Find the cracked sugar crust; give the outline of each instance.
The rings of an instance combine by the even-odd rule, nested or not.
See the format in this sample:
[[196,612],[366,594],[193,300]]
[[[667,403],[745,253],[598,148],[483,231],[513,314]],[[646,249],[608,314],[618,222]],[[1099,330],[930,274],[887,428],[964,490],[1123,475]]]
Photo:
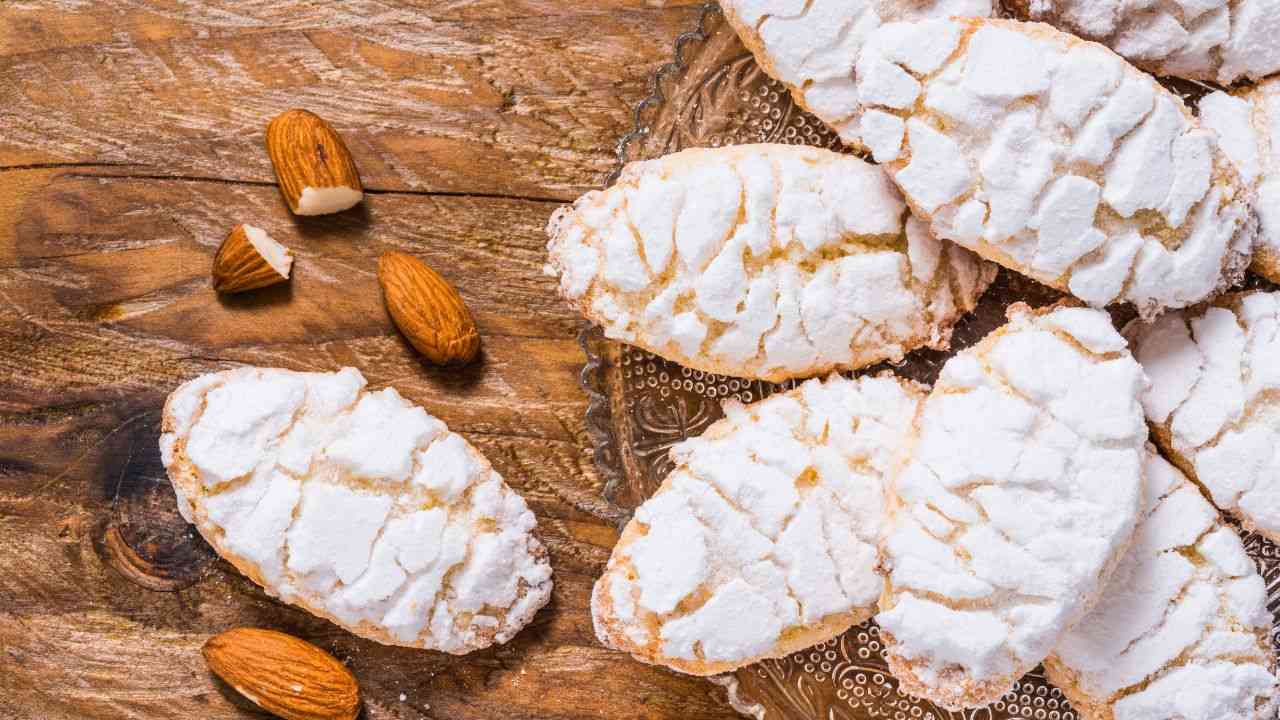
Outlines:
[[1217,144],[1215,134],[1199,125],[1180,99],[1106,48],[1039,24],[993,19],[954,19],[883,25],[869,38],[858,60],[857,87],[864,104],[885,114],[886,139],[875,152],[919,216],[928,220],[936,236],[952,240],[1002,265],[1099,307],[1118,302],[1131,302],[1144,317],[1206,300],[1238,281],[1249,263],[1257,224],[1250,207],[1252,193]]
[[1232,94],[1218,91],[1204,97],[1199,104],[1200,123],[1218,134],[1220,146],[1235,164],[1243,181],[1254,188],[1257,197],[1254,206],[1259,222],[1259,230],[1251,270],[1274,282],[1280,283],[1280,139],[1280,106],[1280,79],[1272,79],[1251,87],[1243,88]]
[[1011,0],[1006,4],[1011,13],[1023,19],[1047,22],[1061,29],[1106,45],[1139,67],[1156,74],[1217,82],[1226,86],[1245,78],[1259,80],[1280,70],[1280,47],[1274,40],[1280,29],[1280,0],[1146,0],[1142,2],[1126,2],[1122,0]]
[[912,440],[889,484],[889,527],[880,548],[882,566],[890,573],[877,618],[885,640],[888,664],[903,690],[952,710],[987,705],[1009,691],[1020,677],[1044,659],[1062,634],[1090,609],[1131,540],[1142,499],[1142,457],[1147,434],[1138,398],[1146,380],[1104,311],[1060,306],[1034,312],[1019,303],[1010,307],[1008,324],[949,360],[915,420]]
[[639,660],[696,675],[720,674],[765,658],[780,657],[834,637],[871,616],[883,588],[875,551],[884,514],[883,478],[908,430],[925,388],[886,374],[877,377],[812,379],[792,390],[746,406],[734,401],[725,402],[726,416],[699,436],[676,445],[670,453],[675,466],[655,495],[635,511],[592,593],[595,632],[604,645],[630,653]]
[[855,2],[848,0],[722,0],[720,5],[732,27],[766,73],[786,85],[798,104],[830,126],[847,146],[873,151],[884,142],[884,120],[877,112],[865,117],[854,79],[854,63],[870,33],[885,23],[965,16],[988,17],[994,13],[992,0],[871,0]]
[[1142,400],[1153,437],[1174,463],[1205,490],[1216,506],[1238,518],[1244,526],[1280,543],[1280,361],[1280,293],[1254,292],[1226,295],[1213,306],[1192,312],[1171,313],[1150,324],[1134,323],[1125,329],[1152,384]]
[[919,347],[947,348],[954,323],[973,306],[994,277],[995,268],[965,250],[937,240],[907,210],[903,200],[881,170],[857,158],[815,148],[784,145],[749,145],[691,150],[628,165],[613,188],[589,193],[551,216],[548,273],[559,276],[561,294],[588,319],[602,326],[607,337],[637,345],[692,369],[775,382],[898,360]]
[[1096,608],[1060,640],[1045,664],[1048,678],[1063,691],[1084,720],[1271,720],[1276,717],[1275,659],[1270,644],[1271,616],[1266,607],[1266,585],[1235,531],[1222,523],[1218,512],[1180,472],[1149,447],[1145,461],[1145,501],[1132,546],[1118,566]]
[[224,558],[272,595],[378,642],[461,654],[510,640],[549,599],[553,581],[546,551],[534,535],[536,518],[477,450],[441,422],[391,389],[365,391],[365,379],[352,367],[332,374],[249,367],[197,377],[176,389],[166,401],[160,445],[162,458],[176,492],[180,512]]

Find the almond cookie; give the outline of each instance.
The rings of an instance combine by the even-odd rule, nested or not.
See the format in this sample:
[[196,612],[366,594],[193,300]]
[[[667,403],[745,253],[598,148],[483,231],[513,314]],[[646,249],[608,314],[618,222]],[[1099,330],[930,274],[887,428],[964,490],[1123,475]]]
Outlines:
[[955,19],[884,25],[871,36],[858,59],[856,77],[860,101],[883,114],[883,132],[863,139],[885,165],[918,216],[929,220],[934,233],[1041,282],[1069,292],[1095,307],[1128,300],[1146,317],[1205,300],[1240,279],[1249,261],[1257,225],[1249,206],[1252,194],[1208,130],[1200,127],[1179,98],[1099,44],[1083,41],[1042,24],[990,19]]
[[1012,13],[1024,19],[1043,21],[1084,38],[1105,44],[1137,66],[1155,74],[1218,82],[1226,86],[1245,77],[1257,80],[1280,70],[1280,44],[1275,43],[1280,27],[1280,0],[1145,0],[1139,3],[1120,0],[1009,0],[1007,6]]
[[1280,386],[1280,293],[1251,292],[1226,296],[1214,306],[1195,312],[1173,312],[1148,325],[1135,323],[1128,328],[1135,354],[1152,382],[1142,401],[1155,439],[1177,466],[1206,489],[1216,506],[1236,517],[1248,528],[1280,543]]
[[1280,143],[1273,143],[1273,138],[1280,138],[1280,80],[1274,79],[1230,94],[1219,91],[1202,98],[1199,104],[1199,117],[1204,126],[1217,132],[1221,148],[1234,161],[1243,181],[1255,188],[1257,196],[1254,207],[1259,220],[1259,229],[1251,270],[1274,282],[1280,283]]
[[[831,0],[722,0],[720,4],[726,18],[765,72],[785,85],[800,106],[812,113],[837,133],[845,145],[864,150],[862,106],[854,82],[854,64],[870,32],[884,23],[964,16],[989,17],[993,13],[992,0],[873,0],[867,1]],[[872,135],[885,120],[877,113],[872,113],[865,120]]]
[[696,675],[720,674],[765,658],[780,657],[831,638],[871,616],[884,583],[875,567],[884,506],[882,479],[915,414],[924,389],[888,376],[850,380],[834,375],[824,381],[812,379],[793,390],[747,406],[731,400],[725,404],[726,417],[670,451],[675,467],[655,494],[638,509],[615,548],[606,570],[593,589],[592,606],[596,633],[603,644],[630,653],[639,660]]
[[917,417],[905,461],[889,478],[889,528],[881,547],[882,566],[890,573],[878,618],[890,668],[903,690],[949,709],[983,706],[996,700],[1046,657],[1063,633],[1090,609],[1131,540],[1142,499],[1142,458],[1147,434],[1139,398],[1145,382],[1140,368],[1103,311],[1060,306],[1035,313],[1020,303],[1009,309],[1009,324],[948,361]]
[[335,373],[306,373],[251,367],[197,377],[174,390],[165,406],[160,449],[182,514],[221,555],[270,594],[378,642],[461,654],[510,640],[549,599],[552,583],[546,551],[534,535],[536,520],[521,497],[508,487],[476,448],[391,388],[367,392],[363,376],[351,367]]
[[750,145],[691,150],[628,165],[613,188],[589,193],[551,216],[548,273],[560,276],[560,293],[609,337],[639,346],[690,368],[735,376],[778,381],[898,360],[919,347],[947,348],[955,320],[971,309],[994,276],[994,269],[963,249],[939,242],[914,218],[881,170],[857,158],[807,146]]
[[1235,531],[1221,522],[1218,513],[1189,481],[1151,448],[1145,457],[1145,512],[1139,522],[1131,548],[1119,564],[1098,606],[1060,640],[1045,664],[1048,678],[1063,691],[1083,720],[1274,720],[1276,716],[1274,661],[1265,584]]

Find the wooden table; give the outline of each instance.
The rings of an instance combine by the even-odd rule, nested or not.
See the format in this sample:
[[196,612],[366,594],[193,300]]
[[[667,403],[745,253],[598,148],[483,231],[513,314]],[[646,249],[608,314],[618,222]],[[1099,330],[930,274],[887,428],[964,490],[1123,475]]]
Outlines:
[[[695,1],[581,0],[8,0],[0,3],[0,717],[15,720],[261,717],[208,673],[198,650],[209,635],[237,625],[273,626],[309,638],[348,662],[363,686],[367,718],[731,718],[711,684],[642,665],[596,644],[589,615],[589,589],[609,556],[619,519],[602,500],[584,429],[577,320],[555,296],[553,280],[542,276],[545,221],[556,206],[601,183],[653,71],[669,58],[675,36],[695,23]],[[462,657],[380,646],[268,598],[177,522],[155,448],[157,414],[165,396],[184,378],[247,363],[314,371],[356,365],[376,387],[390,384],[465,435],[531,503],[554,561],[556,588],[552,602],[510,645]],[[425,366],[389,325],[375,280],[376,259],[390,248],[415,253],[456,283],[476,315],[484,338],[483,360],[460,372]],[[261,138],[268,119],[289,107],[305,107],[330,120],[347,139],[369,192],[356,211],[318,219],[291,218],[279,196]],[[219,298],[209,287],[210,258],[229,228],[242,221],[261,225],[299,256],[292,284],[243,297]]]

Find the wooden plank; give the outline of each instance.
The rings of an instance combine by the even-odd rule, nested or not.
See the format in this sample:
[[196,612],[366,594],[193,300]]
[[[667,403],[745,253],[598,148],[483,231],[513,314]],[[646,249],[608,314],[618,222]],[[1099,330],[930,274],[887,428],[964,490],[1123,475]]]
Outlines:
[[[0,3],[0,309],[0,575],[0,718],[262,718],[205,670],[198,648],[209,635],[236,625],[266,625],[308,637],[348,662],[362,683],[368,719],[733,718],[709,683],[642,665],[597,645],[589,616],[590,589],[616,540],[619,515],[602,501],[583,423],[577,320],[555,296],[553,281],[542,274],[545,221],[557,204],[600,182],[653,72],[696,16],[696,2],[505,0],[328,3],[317,0],[53,0]],[[179,519],[156,449],[158,408],[174,385],[197,374],[246,363],[315,370],[357,365],[375,386],[393,385],[468,437],[530,502],[553,560],[557,584],[551,605],[510,644],[463,657],[379,646],[272,599],[222,561]],[[358,210],[324,218],[294,219],[282,205],[261,143],[264,125],[276,112],[298,105],[327,116],[347,137],[371,192]],[[389,248],[412,252],[455,281],[477,318],[485,342],[480,362],[448,372],[424,364],[389,325],[376,284],[376,258]],[[299,257],[291,284],[238,298],[218,298],[208,286],[211,256],[230,226],[258,223]]]
[[133,173],[271,182],[274,176],[260,144],[269,118],[290,107],[306,107],[327,119],[345,135],[369,188],[570,199],[598,183],[611,166],[614,142],[630,127],[632,105],[645,94],[653,69],[669,59],[673,36],[693,23],[695,9],[683,8],[504,19],[400,22],[343,27],[331,20],[322,25],[206,37],[107,42],[0,58],[0,166],[58,163],[106,163],[124,165]]
[[[384,194],[371,197],[364,212],[294,224],[271,185],[105,177],[48,170],[8,173],[30,187],[3,248],[0,293],[0,544],[10,549],[0,569],[0,688],[19,716],[37,707],[47,717],[236,717],[243,713],[204,671],[197,648],[207,635],[237,624],[270,624],[316,639],[352,663],[370,698],[370,717],[718,717],[724,714],[705,683],[637,664],[597,646],[589,619],[589,587],[607,559],[619,518],[602,502],[582,422],[585,401],[577,387],[576,321],[556,301],[551,281],[540,274],[542,226],[554,203],[502,198]],[[169,594],[140,590],[116,570],[105,537],[112,525],[151,521],[150,506],[172,503],[155,450],[157,410],[168,390],[187,376],[244,362],[308,369],[360,366],[375,385],[392,384],[472,439],[532,505],[558,574],[554,604],[513,645],[463,658],[379,647],[271,600],[224,563],[212,562],[194,586]],[[427,368],[388,325],[373,275],[378,253],[391,247],[415,252],[455,280],[474,310],[485,338],[483,361],[463,373]],[[208,287],[208,263],[224,226],[238,218],[258,221],[298,251],[297,275],[288,290],[227,302]],[[52,699],[49,692],[78,671],[91,685]],[[153,481],[138,499],[119,490],[140,475]],[[173,534],[176,526],[159,524],[148,530]],[[397,701],[401,691],[421,704]]]
[[360,27],[432,21],[496,21],[523,18],[553,18],[577,15],[610,15],[622,11],[699,6],[704,0],[600,0],[590,3],[555,0],[419,0],[415,2],[346,2],[337,4],[320,0],[281,2],[233,0],[201,0],[197,2],[170,0],[143,2],[136,0],[10,0],[0,6],[0,56],[117,41],[122,36],[145,40],[251,34],[281,28],[332,27]]

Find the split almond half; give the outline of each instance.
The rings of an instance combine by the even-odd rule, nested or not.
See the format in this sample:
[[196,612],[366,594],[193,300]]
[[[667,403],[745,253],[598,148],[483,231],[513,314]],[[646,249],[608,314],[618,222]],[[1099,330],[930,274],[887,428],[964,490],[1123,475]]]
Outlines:
[[363,196],[362,184],[355,164],[345,144],[335,130],[319,116],[305,110],[293,109],[278,116],[267,126],[266,145],[272,161],[281,191],[293,213],[306,216],[327,214],[343,211],[360,202]]
[[264,287],[288,281],[294,259],[288,248],[270,238],[264,230],[251,225],[242,224],[235,227],[223,242],[215,256],[212,270],[213,286],[216,291],[224,293],[235,293]]
[[258,706],[286,720],[354,720],[359,712],[359,691],[355,677],[342,663],[321,649],[301,639],[275,631],[252,628],[236,628],[210,638],[201,649],[209,668],[238,692]]
[[418,259],[400,252],[387,252],[379,261],[379,278],[385,304],[395,324],[414,347],[434,363],[442,365],[464,364],[475,358],[480,346],[479,333],[471,314],[457,290],[445,279]]

